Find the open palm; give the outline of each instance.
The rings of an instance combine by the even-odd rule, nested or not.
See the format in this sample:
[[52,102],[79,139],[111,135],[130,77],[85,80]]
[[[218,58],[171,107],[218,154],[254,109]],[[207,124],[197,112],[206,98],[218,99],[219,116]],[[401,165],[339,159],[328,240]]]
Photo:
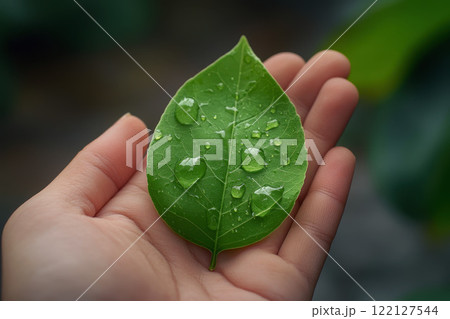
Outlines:
[[330,51],[324,54],[319,53],[306,64],[298,55],[282,53],[272,57],[264,64],[284,89],[299,78],[287,93],[301,117],[307,138],[314,140],[324,158],[326,165],[319,168],[315,162],[310,162],[304,187],[291,214],[275,232],[262,241],[249,247],[220,253],[215,272],[208,271],[210,252],[184,240],[170,230],[159,217],[148,194],[145,174],[125,166],[125,141],[146,127],[137,117],[126,115],[102,135],[82,150],[52,183],[18,209],[9,220],[3,234],[3,299],[53,299],[163,300],[180,299],[189,300],[310,299],[326,257],[322,248],[328,250],[334,237],[346,202],[354,167],[354,157],[350,151],[334,146],[350,118],[359,97],[355,88],[346,78],[349,72],[349,62],[339,53]]

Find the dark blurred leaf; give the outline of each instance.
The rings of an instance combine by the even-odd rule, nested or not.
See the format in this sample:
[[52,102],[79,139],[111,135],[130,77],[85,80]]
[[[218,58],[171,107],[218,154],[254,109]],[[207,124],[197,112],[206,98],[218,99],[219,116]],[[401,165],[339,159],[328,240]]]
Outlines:
[[450,299],[450,287],[442,287],[440,288],[430,289],[417,292],[405,297],[403,300],[412,301],[449,301]]
[[352,72],[350,79],[357,85],[363,97],[372,98],[381,98],[393,92],[404,79],[411,67],[420,55],[428,51],[428,47],[448,32],[450,27],[450,1],[434,0],[429,0],[425,2],[421,0],[399,0],[392,3],[383,5],[378,3],[352,28],[336,43],[334,49],[342,52],[349,57],[352,64]]
[[447,233],[450,229],[450,95],[450,57],[448,53],[450,46],[447,42],[427,57],[410,79],[392,98],[381,106],[375,121],[373,136],[370,151],[370,158],[375,180],[379,188],[403,213],[428,223],[437,234]]

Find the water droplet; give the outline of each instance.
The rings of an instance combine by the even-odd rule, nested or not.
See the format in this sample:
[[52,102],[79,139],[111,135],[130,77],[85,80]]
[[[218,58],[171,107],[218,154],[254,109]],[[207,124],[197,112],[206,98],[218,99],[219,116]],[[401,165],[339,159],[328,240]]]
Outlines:
[[201,116],[201,120],[204,121],[206,120],[206,116],[202,114]]
[[235,206],[233,209],[234,212],[237,212],[238,210]]
[[240,216],[238,216],[237,220],[238,222],[242,221],[242,217]]
[[261,135],[260,131],[256,130],[252,131],[252,135],[251,133],[252,138],[260,138],[261,136]]
[[175,168],[175,175],[179,183],[186,189],[195,183],[203,177],[206,171],[206,164],[202,158],[198,157],[193,158],[186,158],[181,161]]
[[270,110],[270,111],[273,115],[276,111],[276,108],[273,106]]
[[207,215],[207,227],[211,230],[217,230],[218,222],[218,217],[219,213],[217,209],[216,208],[212,208],[208,210]]
[[153,136],[155,140],[159,140],[161,139],[163,135],[160,130],[156,129],[153,135]]
[[286,166],[290,164],[290,159],[288,156],[286,159],[282,160],[282,163],[280,163],[284,166]]
[[244,61],[248,64],[252,62],[252,60],[250,56],[246,55],[244,59]]
[[172,136],[170,135],[168,135],[168,141],[171,141],[172,140]]
[[225,107],[226,111],[227,111],[234,114],[234,113],[238,112],[238,109],[235,107],[227,106],[229,107]]
[[208,149],[212,148],[211,147],[211,144],[208,142],[205,143],[205,148]]
[[218,82],[220,83],[216,83],[218,84],[216,85],[218,89],[218,90],[222,90],[224,88],[224,84],[222,82]]
[[232,197],[238,199],[242,198],[245,193],[246,189],[245,183],[240,185],[236,185],[232,187],[231,192]]
[[179,102],[176,108],[175,115],[176,118],[179,123],[185,125],[191,125],[195,123],[198,115],[198,110],[199,108],[197,103],[194,99],[190,98],[185,98]]
[[206,89],[205,92],[210,93],[214,93],[214,90],[209,88],[210,89]]
[[223,130],[221,130],[219,131],[214,132],[218,134],[223,138],[225,138],[225,131]]
[[245,123],[244,127],[247,128],[251,126],[251,124],[249,123]]
[[282,144],[282,140],[278,138],[276,138],[273,140],[273,144],[276,146],[280,146]]
[[234,77],[229,78],[232,80],[230,81],[234,81]]
[[213,119],[217,119],[217,115],[215,115],[214,114]]
[[268,121],[266,124],[266,131],[273,129],[279,126],[279,123],[277,119],[275,119]]
[[261,170],[264,168],[265,162],[264,164],[265,158],[264,153],[261,149],[255,148],[244,148],[242,151],[241,155],[242,163],[242,167],[245,171],[250,172],[256,172]]
[[252,195],[251,201],[251,205],[252,211],[255,216],[263,217],[281,200],[284,190],[283,186],[278,187],[264,186],[255,191]]
[[255,81],[249,81],[246,88],[246,91],[249,92],[255,88],[257,82]]

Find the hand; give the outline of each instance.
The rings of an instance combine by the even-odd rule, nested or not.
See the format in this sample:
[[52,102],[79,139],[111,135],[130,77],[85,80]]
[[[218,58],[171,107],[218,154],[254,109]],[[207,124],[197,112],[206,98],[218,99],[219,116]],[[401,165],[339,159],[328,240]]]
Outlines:
[[[318,167],[314,161],[309,163],[306,180],[300,196],[291,214],[296,223],[289,218],[269,237],[250,247],[219,253],[216,271],[208,271],[210,252],[184,240],[170,230],[163,221],[159,221],[127,251],[123,252],[159,217],[148,194],[145,174],[125,166],[125,141],[146,127],[140,120],[130,115],[125,115],[101,136],[82,150],[51,184],[24,204],[13,214],[5,227],[3,235],[3,299],[54,299],[75,300],[82,295],[82,299],[132,300],[210,299],[231,300],[265,299],[310,299],[327,254],[295,223],[300,224],[325,250],[329,249],[342,215],[351,182],[355,160],[351,152],[344,148],[334,146],[351,116],[358,99],[357,89],[346,79],[349,72],[349,61],[338,52],[329,51],[286,92],[301,116],[307,138],[313,138],[327,165]],[[320,54],[316,55],[306,65],[299,56],[289,53],[282,53],[272,57],[264,64],[284,89],[307,69]]]

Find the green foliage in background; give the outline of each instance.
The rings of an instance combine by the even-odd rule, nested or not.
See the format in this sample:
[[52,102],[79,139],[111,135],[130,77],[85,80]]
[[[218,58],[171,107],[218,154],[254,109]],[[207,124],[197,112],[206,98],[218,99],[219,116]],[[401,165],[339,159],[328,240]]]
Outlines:
[[450,299],[450,288],[448,287],[441,287],[439,288],[429,289],[417,292],[407,296],[407,297],[402,300],[413,301],[449,301]]
[[[350,60],[352,64],[352,71],[350,79],[358,88],[363,98],[377,99],[385,97],[394,92],[408,75],[417,60],[422,55],[428,51],[428,47],[433,45],[448,34],[450,26],[450,1],[436,0],[397,0],[390,3],[384,3],[380,1],[370,10],[339,40],[333,48],[345,54]],[[336,38],[336,33],[332,39]]]
[[402,87],[385,103],[379,106],[378,116],[374,124],[374,132],[371,146],[370,159],[374,172],[373,176],[382,192],[404,213],[424,222],[431,227],[434,234],[441,235],[450,232],[450,162],[450,58],[448,54],[450,46],[446,43],[425,57],[420,65]]
[[[185,83],[170,102],[161,118],[149,149],[149,170],[148,177],[149,191],[155,206],[166,223],[181,236],[211,251],[212,256],[210,269],[214,269],[217,254],[224,250],[246,246],[264,238],[279,226],[291,210],[302,188],[307,165],[303,131],[299,117],[294,106],[278,84],[268,72],[243,37],[235,48]],[[194,139],[203,139],[198,154],[193,154]],[[164,166],[156,168],[167,156],[167,146],[171,151],[171,161]],[[209,159],[216,153],[220,155],[221,159]]]

